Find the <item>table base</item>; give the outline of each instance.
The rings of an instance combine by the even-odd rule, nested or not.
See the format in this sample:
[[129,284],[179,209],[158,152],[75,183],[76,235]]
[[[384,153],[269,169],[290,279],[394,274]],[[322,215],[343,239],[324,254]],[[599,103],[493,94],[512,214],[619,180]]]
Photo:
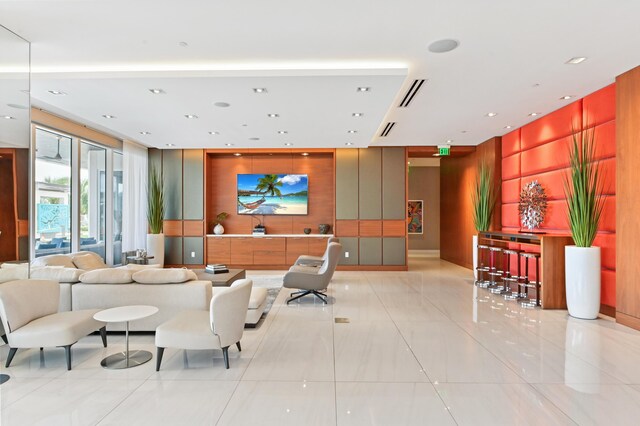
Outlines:
[[125,352],[121,352],[108,356],[101,361],[101,367],[109,369],[123,369],[135,367],[143,364],[151,360],[152,356],[151,352],[143,350],[133,350],[129,352],[128,360]]

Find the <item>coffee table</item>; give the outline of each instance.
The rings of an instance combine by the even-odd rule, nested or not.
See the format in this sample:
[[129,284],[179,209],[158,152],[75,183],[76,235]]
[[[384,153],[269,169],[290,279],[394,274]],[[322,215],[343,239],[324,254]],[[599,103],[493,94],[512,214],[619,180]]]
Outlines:
[[216,287],[221,286],[230,286],[233,282],[237,280],[246,278],[246,271],[242,269],[229,269],[229,273],[214,274],[208,273],[201,269],[197,269],[192,271],[196,273],[198,280],[208,281],[212,281],[212,286]]
[[158,312],[158,308],[154,306],[140,305],[126,306],[113,308],[100,311],[94,315],[94,319],[104,322],[126,322],[125,333],[125,338],[126,348],[125,352],[121,352],[108,356],[101,361],[101,366],[108,369],[124,369],[134,367],[148,362],[152,357],[151,352],[143,350],[129,350],[129,322],[150,316]]

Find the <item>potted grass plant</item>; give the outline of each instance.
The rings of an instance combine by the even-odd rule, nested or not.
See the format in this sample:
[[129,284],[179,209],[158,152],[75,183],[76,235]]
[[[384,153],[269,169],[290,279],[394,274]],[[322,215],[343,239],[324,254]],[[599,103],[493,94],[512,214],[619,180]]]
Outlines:
[[568,219],[571,232],[575,245],[565,246],[565,280],[568,311],[571,316],[583,319],[597,319],[600,307],[601,279],[601,248],[592,246],[597,233],[604,204],[603,191],[603,179],[599,163],[596,159],[596,145],[594,129],[587,129],[573,134],[569,155],[570,167],[564,178],[564,188],[568,210]]
[[163,176],[154,166],[150,171],[147,195],[147,216],[149,232],[147,235],[147,255],[155,258],[150,259],[150,263],[155,264],[164,265],[164,236],[163,232],[164,208]]
[[[493,169],[484,161],[479,163],[473,190],[472,194],[474,227],[478,233],[488,231],[490,226],[497,198],[495,186]],[[477,280],[477,266],[478,261],[477,256],[478,235],[477,234],[472,237],[473,261],[473,266],[474,276]]]

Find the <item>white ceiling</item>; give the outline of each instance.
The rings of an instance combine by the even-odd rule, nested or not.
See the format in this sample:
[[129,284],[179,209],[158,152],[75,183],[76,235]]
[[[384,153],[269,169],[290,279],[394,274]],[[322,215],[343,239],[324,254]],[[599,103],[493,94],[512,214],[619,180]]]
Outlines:
[[[0,2],[0,23],[32,42],[34,103],[60,108],[90,125],[116,129],[123,135],[148,145],[162,146],[160,139],[168,130],[182,136],[171,142],[179,146],[210,146],[188,132],[193,123],[181,116],[188,113],[219,114],[217,110],[205,110],[216,100],[208,89],[193,93],[195,86],[222,88],[229,77],[272,76],[284,90],[269,93],[269,100],[233,104],[235,121],[206,116],[211,122],[228,131],[242,146],[263,146],[272,140],[259,112],[272,106],[299,113],[289,126],[296,131],[296,146],[345,146],[335,136],[344,132],[345,122],[336,118],[345,98],[335,95],[341,88],[340,70],[354,70],[355,75],[370,75],[373,70],[387,70],[392,81],[404,67],[409,74],[395,96],[386,95],[386,109],[376,103],[375,111],[387,111],[375,126],[369,122],[357,136],[375,145],[436,145],[453,138],[453,144],[473,145],[506,132],[505,125],[520,126],[531,120],[530,112],[548,113],[568,103],[559,99],[562,95],[583,96],[614,81],[615,76],[640,64],[640,32],[637,28],[640,4],[637,0],[541,0],[525,2],[509,0],[402,0],[390,1],[366,0],[307,2],[290,0],[218,2],[209,0],[165,1],[22,1]],[[156,78],[173,84],[165,102],[174,104],[157,113],[135,105],[147,105],[148,92],[124,90],[133,87],[154,87],[144,82]],[[293,87],[313,70],[323,70],[314,82],[332,95],[296,106],[302,96]],[[82,94],[51,99],[41,94],[54,76],[64,83],[81,89]],[[429,79],[408,109],[396,108],[397,100],[416,78]],[[428,44],[443,37],[459,40],[460,48],[445,54],[429,53]],[[237,117],[249,116],[248,125],[266,133],[251,145],[242,140],[250,134],[237,127]],[[108,108],[126,104],[124,124],[104,123],[96,113],[119,115]],[[398,122],[387,138],[375,137],[386,121]],[[161,123],[160,130],[144,140],[137,132]],[[585,56],[589,59],[580,65],[565,65],[565,61],[574,56]],[[119,78],[121,70],[142,72],[139,78]],[[179,71],[180,77],[169,78],[159,71]],[[204,80],[198,81],[192,71],[205,71]],[[495,118],[484,117],[487,112],[498,112]],[[102,96],[109,86],[110,96]]]

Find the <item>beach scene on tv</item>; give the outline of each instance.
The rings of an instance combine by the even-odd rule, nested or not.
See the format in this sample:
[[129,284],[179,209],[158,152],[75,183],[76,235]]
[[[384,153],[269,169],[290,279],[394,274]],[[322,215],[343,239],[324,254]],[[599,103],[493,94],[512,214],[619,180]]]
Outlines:
[[237,174],[237,188],[238,214],[267,215],[308,215],[308,176],[304,174]]

